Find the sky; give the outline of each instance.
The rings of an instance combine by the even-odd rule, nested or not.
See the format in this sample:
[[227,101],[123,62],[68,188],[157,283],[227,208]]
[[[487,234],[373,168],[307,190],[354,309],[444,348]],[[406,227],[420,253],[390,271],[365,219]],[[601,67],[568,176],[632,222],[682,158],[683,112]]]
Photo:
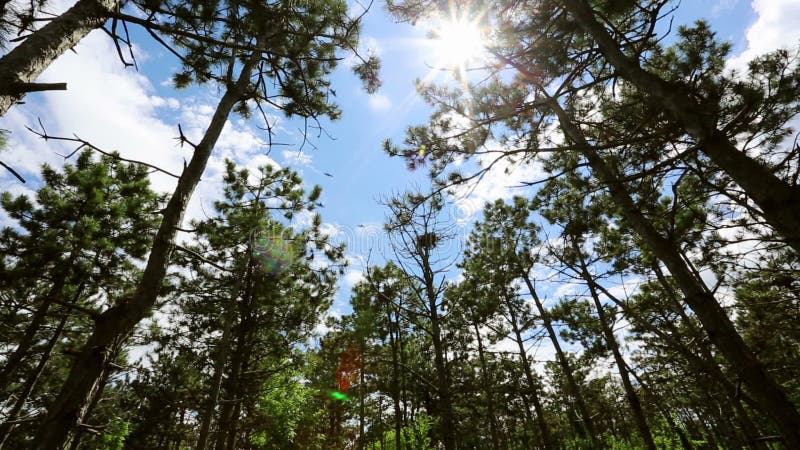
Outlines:
[[[268,149],[256,123],[231,116],[187,213],[187,219],[201,218],[221,192],[222,161],[227,157],[251,168],[270,163],[291,167],[300,172],[308,185],[320,184],[323,190],[321,214],[327,230],[336,241],[348,244],[347,256],[350,261],[331,313],[335,315],[348,312],[349,288],[362,278],[367,255],[377,264],[389,249],[380,229],[387,213],[380,200],[415,186],[426,186],[425,171],[408,172],[403,161],[390,158],[382,152],[383,139],[401,143],[406,126],[425,123],[431,109],[416,95],[415,80],[427,77],[437,62],[424,27],[395,22],[378,0],[364,18],[362,50],[375,53],[382,59],[382,87],[377,94],[367,95],[349,69],[352,61],[345,59],[331,79],[344,116],[337,122],[322,122],[324,133],[311,133],[310,145],[298,150],[303,122],[274,116],[279,133],[276,140],[290,145]],[[9,149],[0,157],[30,180],[24,186],[5,172],[0,173],[0,188],[17,193],[34,191],[38,185],[37,177],[42,163],[60,166],[72,148],[57,143],[41,141],[24,127],[38,127],[38,118],[51,134],[69,136],[74,134],[105,150],[117,150],[125,157],[148,162],[178,173],[190,154],[176,145],[179,123],[190,138],[198,141],[220,94],[216,87],[201,86],[179,91],[171,86],[170,77],[177,67],[176,59],[134,25],[131,29],[138,69],[122,67],[110,40],[100,32],[93,32],[74,49],[57,60],[41,77],[41,82],[68,82],[68,91],[29,94],[24,105],[15,106],[0,122],[0,128],[11,131]],[[734,44],[730,67],[740,67],[753,57],[773,49],[800,44],[800,0],[683,0],[675,15],[673,28],[702,18],[709,21],[718,35]],[[538,175],[536,167],[520,167],[507,176],[501,170],[490,172],[476,189],[470,191],[446,212],[468,233],[471,220],[479,216],[483,202],[525,193],[513,187]],[[170,191],[175,180],[154,173],[153,186],[159,191]],[[58,0],[51,5],[52,12],[62,11],[72,3]],[[568,285],[551,292],[550,299],[570,290]],[[9,222],[0,210],[0,225]],[[352,1],[351,11],[359,11],[358,5]]]

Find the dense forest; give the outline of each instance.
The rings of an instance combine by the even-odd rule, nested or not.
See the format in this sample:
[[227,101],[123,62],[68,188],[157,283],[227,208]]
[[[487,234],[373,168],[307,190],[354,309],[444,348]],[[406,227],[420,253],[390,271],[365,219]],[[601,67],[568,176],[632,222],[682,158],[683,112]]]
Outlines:
[[[419,80],[418,94],[432,111],[426,124],[409,124],[404,139],[387,139],[383,149],[400,171],[424,175],[427,182],[379,198],[385,219],[380,241],[366,251],[363,274],[348,293],[340,281],[353,258],[325,227],[321,186],[310,186],[294,168],[265,164],[255,169],[225,160],[222,192],[202,217],[188,217],[188,208],[230,117],[262,122],[265,146],[273,145],[270,112],[312,123],[340,117],[333,72],[344,57],[367,94],[381,88],[381,59],[360,49],[361,16],[345,0],[79,0],[57,15],[48,14],[48,1],[0,2],[0,116],[22,105],[26,96],[54,95],[66,85],[36,81],[49,65],[96,29],[114,42],[120,65],[135,65],[129,27],[143,30],[178,61],[172,80],[175,87],[216,91],[218,102],[199,140],[176,131],[177,142],[191,155],[179,173],[99,147],[78,137],[50,134],[41,122],[29,132],[74,149],[61,166],[44,165],[35,181],[4,160],[0,249],[0,449],[356,449],[360,450],[473,449],[800,449],[800,149],[793,127],[800,112],[800,68],[797,49],[775,50],[734,69],[727,65],[732,50],[705,21],[673,28],[671,18],[680,4],[669,0],[401,0],[372,5],[364,14],[386,14],[412,24],[461,16],[484,35],[481,59],[452,71],[450,80]],[[477,187],[497,164],[509,172],[526,163],[539,171],[516,196],[487,203],[465,226],[453,216],[457,194]],[[330,314],[337,294],[350,298],[346,314]],[[172,192],[157,190],[152,176],[173,180]],[[3,131],[1,145],[7,152],[13,137]],[[33,196],[13,189],[20,183],[32,188]]]

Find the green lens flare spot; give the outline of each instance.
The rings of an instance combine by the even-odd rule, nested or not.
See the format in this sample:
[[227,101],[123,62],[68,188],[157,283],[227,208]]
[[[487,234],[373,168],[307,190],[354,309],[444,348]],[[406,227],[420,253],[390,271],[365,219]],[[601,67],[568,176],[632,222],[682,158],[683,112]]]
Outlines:
[[345,401],[349,400],[349,397],[345,394],[337,391],[333,391],[331,392],[331,396],[334,400],[341,401]]

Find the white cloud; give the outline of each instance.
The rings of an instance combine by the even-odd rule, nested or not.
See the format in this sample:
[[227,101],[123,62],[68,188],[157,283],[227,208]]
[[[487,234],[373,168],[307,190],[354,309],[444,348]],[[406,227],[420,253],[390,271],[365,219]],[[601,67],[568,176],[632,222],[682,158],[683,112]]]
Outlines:
[[[37,166],[44,162],[53,162],[54,151],[62,153],[73,147],[38,141],[22,126],[34,126],[40,117],[49,134],[60,136],[76,135],[107,151],[118,150],[123,157],[148,162],[174,173],[180,173],[187,150],[178,148],[174,139],[178,130],[157,117],[161,109],[174,107],[175,102],[154,95],[154,88],[146,78],[129,68],[124,68],[118,60],[112,42],[100,32],[93,32],[76,47],[76,53],[67,52],[55,61],[41,76],[41,82],[68,82],[68,91],[28,95],[26,104],[17,106],[9,113],[12,117],[9,128],[13,131],[15,140],[24,144],[11,149],[9,153],[25,161],[28,166]],[[171,190],[175,182],[174,178],[159,174],[152,177],[156,189],[162,191]]]
[[364,274],[361,270],[353,269],[348,269],[343,278],[344,284],[349,287],[356,285],[360,281],[364,280]]
[[281,154],[283,160],[285,164],[290,165],[295,165],[306,166],[311,165],[313,161],[313,157],[307,152],[291,150],[284,150]]
[[728,61],[728,67],[740,70],[746,67],[747,62],[758,56],[780,48],[796,48],[800,40],[800,3],[796,0],[753,0],[750,4],[759,17],[747,31],[748,48],[744,52]]
[[[76,52],[67,52],[56,60],[42,75],[40,82],[68,82],[68,91],[37,93],[27,96],[25,104],[15,106],[4,116],[2,127],[12,131],[7,151],[0,157],[26,177],[36,179],[44,162],[57,167],[65,163],[61,155],[69,154],[77,145],[51,141],[43,142],[24,127],[38,128],[37,118],[41,119],[49,134],[69,137],[74,134],[107,151],[118,151],[123,157],[150,163],[178,175],[191,156],[191,146],[180,147],[176,138],[179,134],[177,124],[181,123],[185,136],[197,144],[211,120],[216,104],[217,90],[204,90],[203,100],[194,97],[174,98],[156,95],[156,89],[148,79],[131,68],[126,68],[119,62],[112,42],[102,33],[95,31],[76,46]],[[222,193],[223,158],[231,158],[254,170],[258,166],[279,165],[265,154],[266,144],[249,124],[232,116],[225,126],[200,184],[187,209],[186,220],[201,218],[210,213],[212,204]],[[171,192],[175,185],[175,178],[157,172],[150,176],[154,189],[160,192]],[[8,179],[6,174],[0,174],[0,182]],[[145,57],[139,64],[148,64]]]
[[[478,161],[482,168],[490,168],[481,178],[467,184],[454,187],[452,195],[452,199],[458,209],[456,220],[459,225],[464,225],[472,221],[483,208],[484,204],[499,199],[508,200],[515,195],[523,195],[524,191],[523,183],[534,181],[540,178],[543,173],[541,166],[538,162],[515,162],[505,158],[497,159],[499,153],[481,154]],[[487,143],[486,149],[495,149],[499,145],[495,143]]]
[[382,94],[372,94],[368,96],[368,104],[371,110],[378,112],[385,111],[392,107],[392,101],[386,96]]

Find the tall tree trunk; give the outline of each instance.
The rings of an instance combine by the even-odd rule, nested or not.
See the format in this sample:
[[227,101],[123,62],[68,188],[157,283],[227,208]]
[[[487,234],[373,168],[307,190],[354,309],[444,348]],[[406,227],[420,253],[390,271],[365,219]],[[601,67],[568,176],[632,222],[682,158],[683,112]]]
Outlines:
[[795,407],[789,400],[781,387],[777,384],[738,333],[726,313],[705,285],[687,266],[673,243],[660,234],[634,203],[626,187],[614,172],[586,140],[583,134],[557,102],[551,101],[550,106],[557,116],[566,137],[580,148],[581,153],[585,156],[596,177],[605,184],[627,222],[654,254],[669,270],[685,297],[685,301],[697,316],[712,342],[736,369],[752,395],[776,424],[790,448],[800,448],[800,415]]
[[678,435],[680,443],[684,450],[695,450],[693,445],[682,428],[676,424],[670,413],[666,408],[661,400],[653,393],[636,373],[635,371],[628,367],[629,373],[637,382],[641,386],[641,390],[650,396],[654,405],[656,406],[674,433]]
[[524,344],[524,340],[517,319],[517,315],[512,304],[506,299],[506,306],[508,307],[512,328],[518,348],[520,360],[526,379],[536,415],[536,421],[540,431],[542,439],[542,443],[545,449],[555,449],[557,446],[548,427],[544,413],[544,409],[539,396],[537,392],[538,384],[533,374]]
[[0,116],[4,115],[12,105],[22,99],[25,93],[33,90],[17,87],[25,84],[34,82],[43,71],[59,56],[76,45],[82,39],[93,30],[101,27],[117,6],[117,0],[79,0],[74,6],[39,29],[30,34],[27,38],[0,59]]
[[639,398],[634,389],[629,376],[626,363],[622,355],[613,331],[613,322],[607,316],[595,286],[593,278],[589,272],[581,250],[576,237],[571,237],[573,250],[576,256],[582,278],[586,281],[597,312],[598,317],[605,341],[611,351],[617,367],[635,423],[646,448],[650,450],[657,450]]
[[[230,369],[225,384],[225,399],[220,412],[217,429],[217,433],[214,446],[214,450],[226,450],[231,438],[235,439],[235,431],[238,420],[238,407],[243,400],[240,395],[241,389],[241,377],[247,362],[247,338],[250,326],[249,314],[244,310],[250,307],[245,304],[240,312],[241,320],[238,327],[235,347],[231,359]],[[243,302],[249,302],[249,292]]]
[[[218,402],[222,384],[223,375],[230,350],[232,329],[235,313],[234,305],[229,305],[226,309],[223,321],[223,332],[219,342],[214,361],[213,372],[209,394],[204,406],[203,416],[197,442],[195,446],[196,450],[205,450],[213,419]],[[236,301],[235,295],[232,301]]]
[[493,449],[498,450],[501,448],[500,440],[497,425],[497,419],[495,411],[495,407],[494,396],[491,390],[492,383],[488,376],[488,372],[483,342],[478,325],[477,320],[474,320],[472,324],[475,334],[478,347],[478,352],[481,375],[481,380],[483,384],[485,399],[487,410]]
[[395,450],[402,450],[403,413],[401,408],[400,359],[399,351],[401,351],[400,344],[400,315],[398,311],[395,315],[397,321],[392,321],[392,313],[390,310],[389,315],[389,322],[391,326],[389,336],[392,355],[392,383],[394,414],[395,446]]
[[161,289],[174,247],[174,240],[189,201],[204,171],[213,149],[231,112],[238,101],[242,98],[250,81],[250,77],[261,56],[254,52],[243,66],[236,82],[230,85],[221,99],[203,138],[196,146],[191,160],[183,172],[163,213],[163,219],[156,234],[142,277],[134,293],[106,311],[97,318],[93,332],[74,361],[58,396],[49,409],[32,443],[33,448],[44,450],[57,449],[62,446],[68,434],[83,417],[88,401],[96,390],[101,388],[99,382],[111,350],[115,344],[124,340],[141,320],[150,314]]
[[239,307],[240,322],[237,332],[237,343],[231,361],[231,370],[226,385],[226,394],[228,400],[223,407],[220,415],[217,438],[215,444],[215,450],[234,450],[237,439],[237,431],[242,407],[245,397],[243,390],[244,383],[242,377],[247,372],[252,352],[251,338],[255,325],[253,313],[253,298],[255,286],[253,282],[253,276],[257,262],[252,258],[252,253],[248,250],[249,259],[243,285],[244,294]]
[[240,337],[237,341],[236,347],[232,355],[228,376],[225,382],[225,397],[223,401],[218,421],[217,430],[214,447],[215,450],[225,450],[227,443],[228,435],[233,431],[235,419],[234,414],[236,405],[242,400],[239,396],[239,389],[241,370],[243,366],[244,352],[242,338]]
[[443,442],[445,450],[456,450],[456,445],[454,423],[452,411],[452,404],[450,392],[449,378],[447,372],[447,365],[444,354],[445,350],[441,337],[440,319],[436,307],[435,297],[430,305],[431,309],[431,332],[434,351],[434,364],[437,376],[437,390],[439,395],[438,410],[441,420]]
[[[586,0],[561,0],[566,8],[584,30],[592,36],[606,59],[620,75],[651,97],[690,135],[697,141],[698,147],[716,164],[732,178],[760,208],[766,221],[778,231],[795,251],[800,252],[800,215],[797,210],[800,200],[800,188],[790,185],[776,176],[769,168],[739,150],[725,133],[717,128],[711,109],[695,100],[686,88],[681,85],[669,82],[643,69],[636,60],[624,54],[619,44],[596,18],[593,9]],[[795,431],[800,424],[794,423]]]
[[566,356],[561,347],[556,333],[553,327],[549,312],[545,309],[531,280],[527,273],[523,273],[522,277],[533,299],[552,344],[555,350],[558,363],[566,379],[570,395],[577,406],[583,421],[583,426],[591,441],[595,448],[601,448],[600,442],[597,439],[597,433],[591,417],[590,412],[584,400],[580,389],[574,377],[573,371]]
[[[741,407],[743,401],[755,408],[761,407],[746,392],[742,392],[724,373],[714,358],[709,347],[705,345],[699,333],[689,337],[683,335],[671,322],[666,321],[661,325],[662,329],[654,325],[648,320],[642,317],[630,308],[625,302],[618,298],[598,283],[592,281],[596,289],[601,292],[621,309],[628,318],[635,321],[637,325],[657,336],[679,354],[684,357],[691,368],[700,374],[704,374],[712,379],[721,386],[729,397]],[[683,342],[690,340],[695,343],[695,349],[691,349]],[[691,319],[687,316],[682,316],[687,323],[687,328],[694,329],[690,324]]]
[[435,285],[435,281],[429,258],[429,249],[424,248],[421,255],[425,295],[428,304],[432,343],[434,348],[434,364],[437,380],[437,389],[439,398],[438,405],[438,410],[441,421],[440,423],[445,450],[456,450],[455,423],[453,419],[453,413],[447,364],[445,358],[445,349],[442,341],[441,320],[438,310],[438,300]]
[[[232,415],[232,419],[229,423],[229,428],[227,432],[227,438],[225,444],[225,450],[236,450],[236,446],[238,434],[239,419],[241,415],[242,405],[244,401],[244,395],[241,394],[241,384],[239,384],[237,392],[242,397],[240,401],[235,402]],[[241,373],[244,373],[247,366],[246,359]]]
[[[365,426],[366,419],[365,396],[365,380],[363,363],[358,369],[359,371],[359,383],[358,387],[359,401],[359,433],[357,442],[359,450],[364,450],[366,445]],[[363,340],[360,344],[360,350],[362,361],[365,359],[366,350]]]

